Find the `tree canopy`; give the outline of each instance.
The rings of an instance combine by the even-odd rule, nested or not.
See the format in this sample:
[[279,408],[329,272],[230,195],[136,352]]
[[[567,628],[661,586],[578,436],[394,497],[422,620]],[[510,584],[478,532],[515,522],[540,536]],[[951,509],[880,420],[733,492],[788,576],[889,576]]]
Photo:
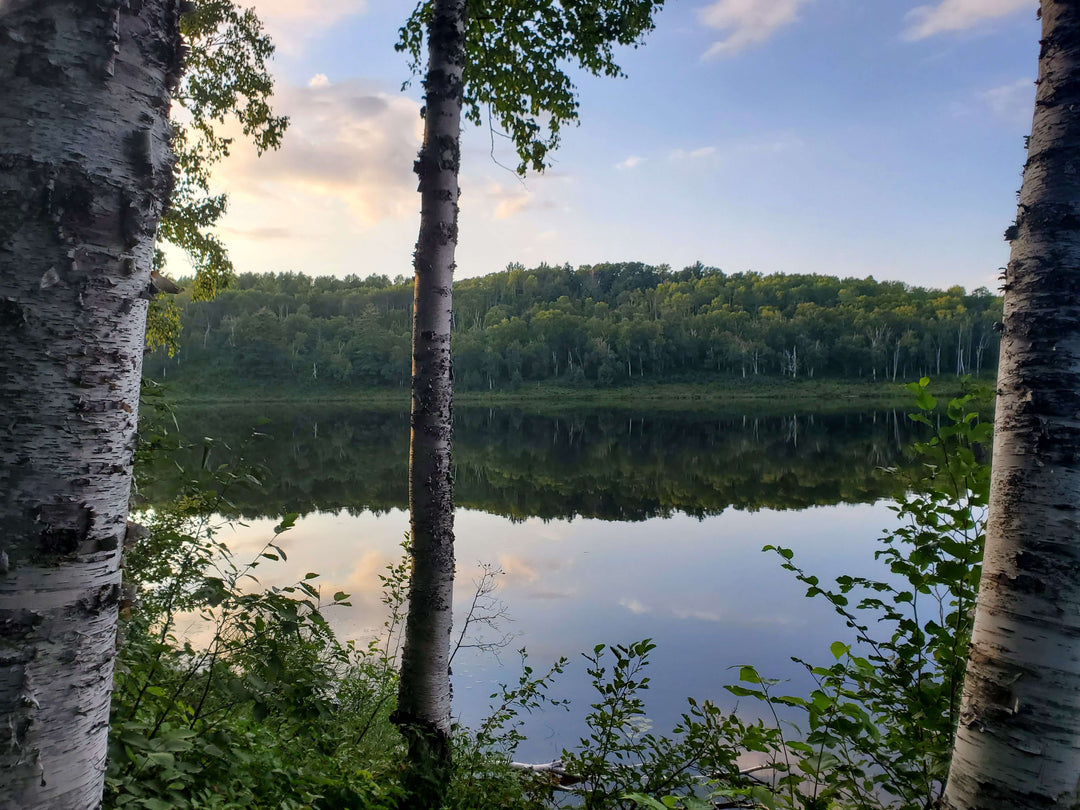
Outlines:
[[[930,289],[874,279],[792,274],[729,273],[699,264],[679,270],[627,261],[578,267],[510,265],[507,270],[455,284],[453,343],[457,384],[467,389],[509,388],[536,381],[599,387],[630,382],[703,381],[736,378],[824,378],[877,380],[992,371],[997,359],[996,323],[1000,320],[1000,300],[984,289]],[[265,384],[318,389],[346,386],[399,387],[408,382],[412,293],[406,281],[383,276],[313,277],[297,273],[244,274],[213,302],[194,302],[187,293],[178,297],[184,333],[181,352],[171,361],[161,351],[147,360],[147,374],[188,385]]]

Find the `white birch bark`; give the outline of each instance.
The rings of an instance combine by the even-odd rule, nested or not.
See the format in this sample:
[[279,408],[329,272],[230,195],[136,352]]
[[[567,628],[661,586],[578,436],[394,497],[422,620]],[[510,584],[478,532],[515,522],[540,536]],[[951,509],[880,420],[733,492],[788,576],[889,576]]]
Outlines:
[[1006,235],[1013,242],[1003,290],[1005,298],[986,553],[959,724],[944,805],[955,810],[1080,808],[1080,5],[1074,0],[1042,0],[1043,35],[1036,106],[1016,225]]
[[409,604],[401,666],[398,704],[394,718],[409,746],[409,774],[406,779],[414,807],[438,806],[449,779],[450,755],[450,644],[454,566],[453,503],[451,459],[452,421],[452,384],[450,342],[453,276],[457,236],[459,147],[465,53],[465,0],[435,0],[428,32],[428,69],[425,81],[425,135],[415,168],[419,177],[421,197],[421,222],[415,257],[411,439],[409,481],[412,557]]
[[120,579],[119,564],[130,490],[151,257],[157,221],[172,184],[168,136],[169,93],[179,75],[181,54],[177,0],[0,0],[0,527],[0,808],[84,810],[101,805]]

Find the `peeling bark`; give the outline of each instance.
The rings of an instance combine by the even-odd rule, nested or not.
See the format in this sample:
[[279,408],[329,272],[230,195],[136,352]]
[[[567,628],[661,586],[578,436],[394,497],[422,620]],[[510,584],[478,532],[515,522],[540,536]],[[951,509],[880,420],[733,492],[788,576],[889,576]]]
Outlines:
[[452,457],[452,375],[450,345],[452,285],[457,237],[459,147],[465,52],[466,0],[436,0],[428,30],[428,69],[425,81],[425,137],[415,166],[421,193],[421,222],[414,263],[415,268],[409,492],[413,565],[397,709],[393,716],[409,747],[409,760],[406,781],[412,807],[439,807],[448,783],[451,762],[450,739],[450,676],[449,665],[454,565]]
[[0,807],[80,810],[101,805],[120,581],[119,564],[130,491],[150,268],[157,221],[171,190],[168,111],[171,91],[181,71],[177,0],[8,0],[0,5],[0,466],[0,708]]
[[1005,234],[1012,244],[1004,285],[1004,309],[986,553],[958,729],[944,805],[955,810],[1080,808],[1080,6],[1073,0],[1042,0],[1041,9],[1043,33],[1037,98],[1016,223]]

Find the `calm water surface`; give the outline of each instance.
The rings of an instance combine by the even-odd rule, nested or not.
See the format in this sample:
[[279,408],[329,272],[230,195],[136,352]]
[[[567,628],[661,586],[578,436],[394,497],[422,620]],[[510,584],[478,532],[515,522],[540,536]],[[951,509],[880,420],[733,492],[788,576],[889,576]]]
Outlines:
[[[692,696],[732,707],[735,700],[721,688],[737,679],[732,667],[748,663],[804,688],[792,655],[826,663],[829,643],[848,634],[828,606],[803,598],[804,589],[761,546],[774,543],[796,549],[797,561],[826,581],[839,573],[875,574],[874,539],[894,523],[888,500],[902,489],[902,481],[879,470],[909,464],[904,450],[913,438],[901,413],[634,413],[585,411],[554,417],[485,410],[462,410],[456,421],[458,606],[466,608],[483,562],[501,568],[499,595],[509,617],[502,627],[516,637],[499,655],[464,648],[453,662],[455,713],[468,725],[482,718],[498,682],[515,682],[521,667],[515,650],[525,646],[536,671],[565,655],[571,662],[552,694],[572,701],[572,712],[550,711],[530,717],[519,759],[550,760],[585,732],[581,720],[592,700],[580,653],[597,645],[655,639],[647,704],[656,730],[667,731]],[[258,572],[264,583],[284,584],[319,571],[323,589],[350,592],[353,606],[331,617],[342,636],[366,640],[379,632],[384,618],[377,575],[401,555],[400,543],[409,526],[405,503],[408,415],[337,408],[253,412],[251,408],[178,413],[181,429],[216,438],[211,452],[221,462],[238,453],[267,469],[265,489],[230,493],[237,523],[221,533],[239,557],[257,554],[283,512],[303,512],[295,527],[280,539],[289,560]],[[149,501],[167,496],[180,482],[165,472],[143,489]],[[201,440],[176,459],[193,469],[204,451]],[[256,415],[270,420],[256,429],[264,436],[249,438]]]

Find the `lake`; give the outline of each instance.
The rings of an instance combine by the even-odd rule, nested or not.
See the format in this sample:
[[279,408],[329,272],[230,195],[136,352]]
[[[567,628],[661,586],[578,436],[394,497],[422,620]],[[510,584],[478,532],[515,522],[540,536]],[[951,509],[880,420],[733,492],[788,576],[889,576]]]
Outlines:
[[[882,473],[882,467],[909,467],[913,428],[902,411],[778,412],[756,406],[755,413],[594,411],[541,415],[514,410],[460,409],[455,419],[457,608],[466,610],[483,563],[500,569],[498,596],[507,616],[480,640],[514,636],[499,653],[462,648],[453,663],[454,713],[469,725],[484,717],[490,695],[500,682],[516,682],[520,667],[516,650],[524,646],[538,672],[562,655],[571,663],[551,694],[571,700],[571,711],[553,710],[530,717],[518,759],[549,761],[578,740],[591,697],[581,653],[597,645],[654,639],[648,711],[656,731],[668,731],[690,696],[734,707],[723,685],[737,680],[732,667],[752,663],[764,674],[793,679],[792,689],[805,688],[791,655],[827,663],[829,642],[850,636],[828,605],[803,598],[804,589],[762,546],[773,543],[795,549],[798,563],[827,582],[838,573],[877,574],[874,540],[896,522],[887,504],[904,489],[901,476]],[[140,495],[150,505],[170,496],[194,470],[240,459],[260,470],[265,486],[232,488],[224,517],[235,522],[221,534],[241,560],[258,553],[282,513],[300,512],[295,527],[280,538],[289,560],[258,569],[264,584],[287,584],[314,570],[326,592],[347,591],[353,606],[330,616],[340,635],[365,640],[380,631],[383,617],[378,575],[402,554],[400,544],[408,529],[407,500],[408,414],[337,406],[250,406],[176,410],[176,421],[188,445],[162,460],[141,484]]]

